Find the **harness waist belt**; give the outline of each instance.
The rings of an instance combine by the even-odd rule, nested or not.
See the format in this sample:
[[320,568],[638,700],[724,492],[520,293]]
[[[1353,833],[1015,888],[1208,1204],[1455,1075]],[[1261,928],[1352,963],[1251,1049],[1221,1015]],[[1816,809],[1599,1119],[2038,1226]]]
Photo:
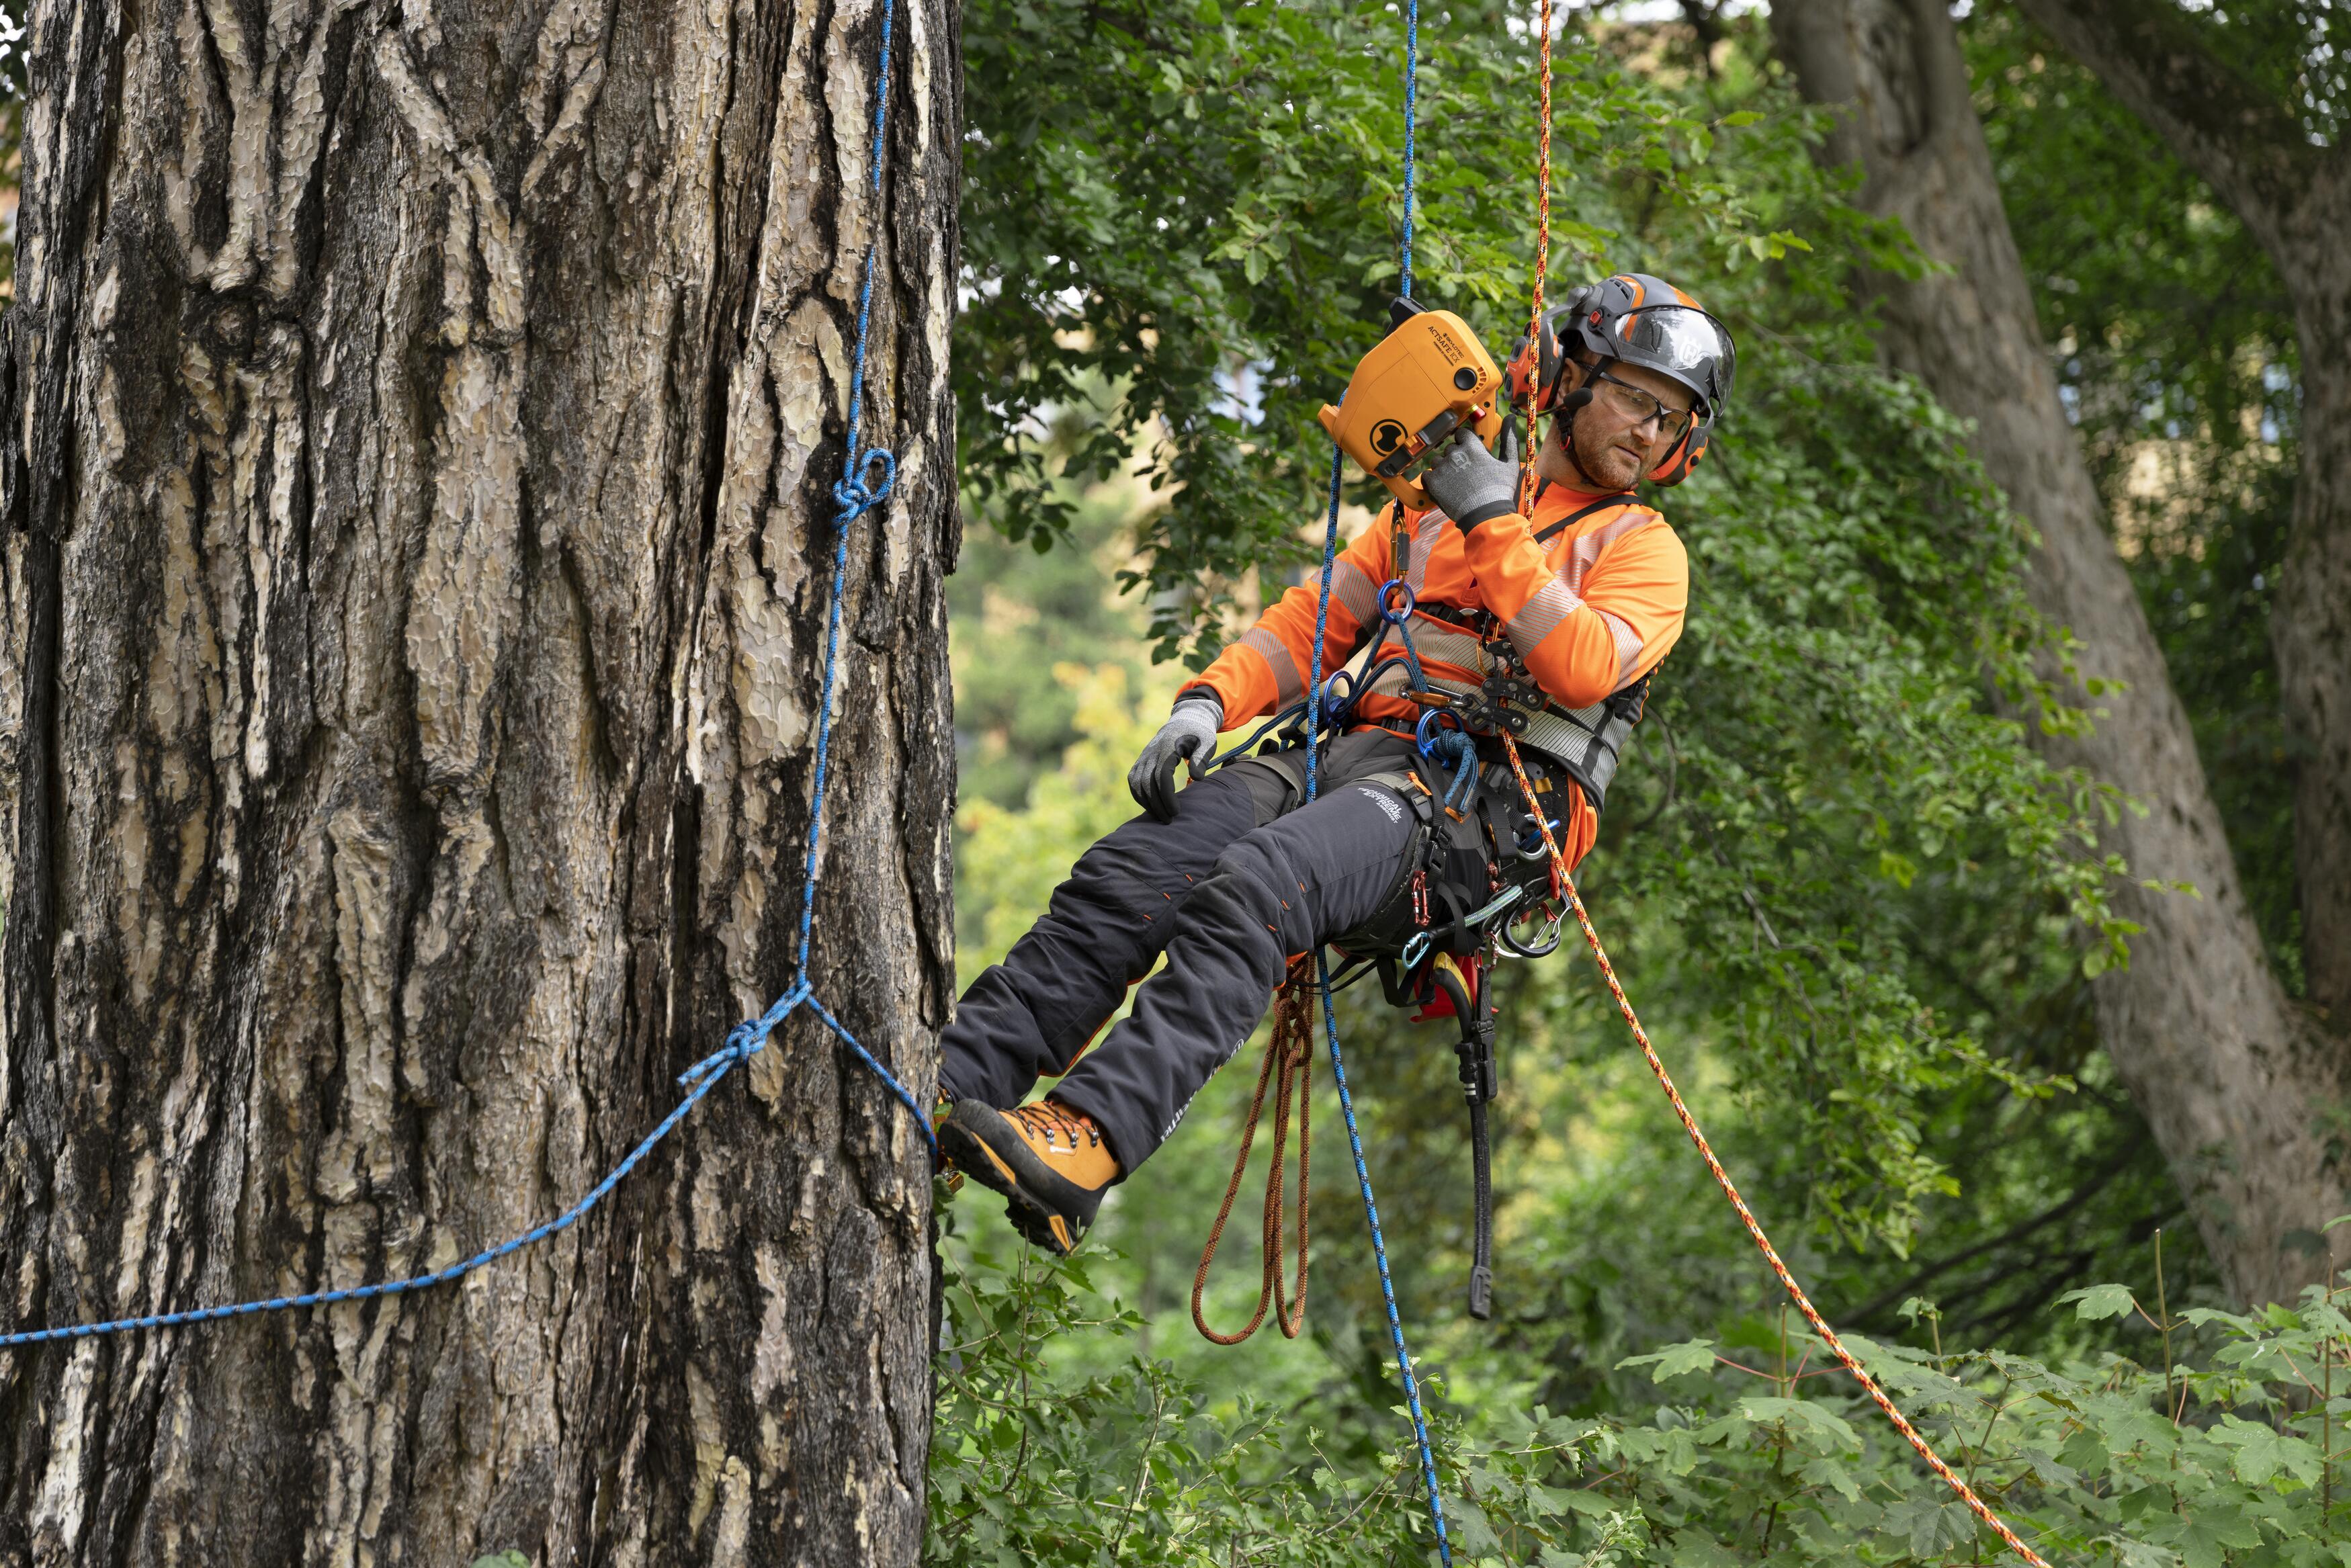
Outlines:
[[[1526,727],[1516,734],[1520,745],[1542,752],[1577,781],[1597,813],[1604,809],[1605,794],[1620,766],[1625,743],[1641,716],[1647,683],[1646,676],[1599,703],[1573,710],[1549,704],[1538,710],[1525,710]],[[1430,688],[1468,699],[1484,695],[1479,688],[1432,675]]]

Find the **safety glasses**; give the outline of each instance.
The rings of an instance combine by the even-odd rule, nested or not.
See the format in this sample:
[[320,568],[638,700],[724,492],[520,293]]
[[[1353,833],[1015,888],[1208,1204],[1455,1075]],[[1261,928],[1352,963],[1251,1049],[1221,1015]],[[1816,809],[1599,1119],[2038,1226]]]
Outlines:
[[1596,371],[1592,379],[1601,384],[1596,390],[1596,400],[1616,415],[1630,422],[1637,429],[1654,421],[1661,436],[1669,441],[1677,439],[1688,430],[1694,418],[1693,411],[1672,408],[1649,392],[1622,381],[1604,371]]

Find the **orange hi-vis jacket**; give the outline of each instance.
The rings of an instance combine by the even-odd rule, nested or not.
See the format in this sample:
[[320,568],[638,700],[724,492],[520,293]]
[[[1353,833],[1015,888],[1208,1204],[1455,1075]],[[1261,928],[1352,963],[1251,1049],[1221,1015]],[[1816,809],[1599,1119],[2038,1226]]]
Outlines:
[[[1487,611],[1547,698],[1567,709],[1589,709],[1653,670],[1677,642],[1686,620],[1689,571],[1686,549],[1659,512],[1631,499],[1593,508],[1597,495],[1553,484],[1538,496],[1531,519],[1514,512],[1489,519],[1466,536],[1438,509],[1405,516],[1410,560],[1400,574],[1395,567],[1393,509],[1384,509],[1346,547],[1333,566],[1325,651],[1325,672],[1342,665],[1378,631],[1377,595],[1382,583],[1401,575],[1422,608],[1411,617],[1414,643],[1431,685],[1479,688],[1488,657],[1478,639],[1426,610]],[[1304,699],[1321,587],[1315,579],[1290,589],[1191,684],[1215,691],[1228,728]],[[1380,680],[1355,707],[1359,722],[1415,723],[1421,709],[1389,689],[1402,685],[1400,671]],[[1562,847],[1573,864],[1587,851],[1596,831],[1596,812],[1576,789]],[[1586,514],[1540,543],[1537,536],[1580,511]],[[1382,654],[1401,651],[1393,636]]]

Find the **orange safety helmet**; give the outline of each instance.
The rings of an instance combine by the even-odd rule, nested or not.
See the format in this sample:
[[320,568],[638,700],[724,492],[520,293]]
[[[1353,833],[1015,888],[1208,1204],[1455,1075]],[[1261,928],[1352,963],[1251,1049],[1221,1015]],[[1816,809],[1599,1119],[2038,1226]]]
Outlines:
[[[1652,275],[1619,274],[1573,291],[1565,302],[1544,312],[1531,336],[1519,339],[1505,371],[1510,397],[1532,416],[1549,413],[1571,422],[1593,395],[1594,376],[1616,361],[1635,365],[1667,376],[1689,389],[1696,400],[1691,425],[1646,476],[1659,486],[1677,485],[1702,458],[1730,392],[1736,353],[1729,330],[1688,295]],[[1562,373],[1577,349],[1596,356],[1592,374],[1569,390]]]

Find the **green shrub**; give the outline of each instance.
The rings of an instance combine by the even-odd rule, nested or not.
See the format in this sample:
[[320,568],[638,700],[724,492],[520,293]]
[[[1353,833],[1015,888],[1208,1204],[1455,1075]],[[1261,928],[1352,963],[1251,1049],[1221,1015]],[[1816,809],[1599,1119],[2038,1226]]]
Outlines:
[[[1244,1396],[1211,1403],[1168,1363],[1137,1354],[1112,1371],[1057,1374],[1044,1348],[1064,1334],[1134,1334],[1142,1319],[1096,1291],[1083,1260],[1057,1261],[1024,1250],[1007,1267],[979,1256],[952,1259],[932,1471],[930,1560],[942,1564],[1107,1563],[1326,1564],[1434,1561],[1416,1453],[1399,1405],[1390,1449],[1367,1455],[1337,1452],[1303,1409],[1275,1409]],[[2136,1319],[2154,1364],[2111,1354],[2051,1365],[2001,1352],[1945,1350],[1929,1305],[1909,1309],[1934,1342],[1924,1349],[1848,1337],[1848,1343],[1938,1449],[2045,1558],[2152,1568],[2351,1563],[2351,1542],[2337,1543],[2329,1454],[2350,1404],[2333,1390],[2333,1368],[2351,1346],[2351,1325],[2326,1290],[2253,1315],[2146,1309],[2126,1288],[2107,1284],[2067,1296],[2077,1320]],[[1992,1563],[2004,1550],[1928,1470],[1813,1337],[1783,1328],[1778,1335],[1671,1344],[1622,1364],[1648,1372],[1662,1401],[1652,1409],[1576,1416],[1466,1410],[1448,1403],[1441,1377],[1426,1379],[1455,1562],[1466,1564]]]

